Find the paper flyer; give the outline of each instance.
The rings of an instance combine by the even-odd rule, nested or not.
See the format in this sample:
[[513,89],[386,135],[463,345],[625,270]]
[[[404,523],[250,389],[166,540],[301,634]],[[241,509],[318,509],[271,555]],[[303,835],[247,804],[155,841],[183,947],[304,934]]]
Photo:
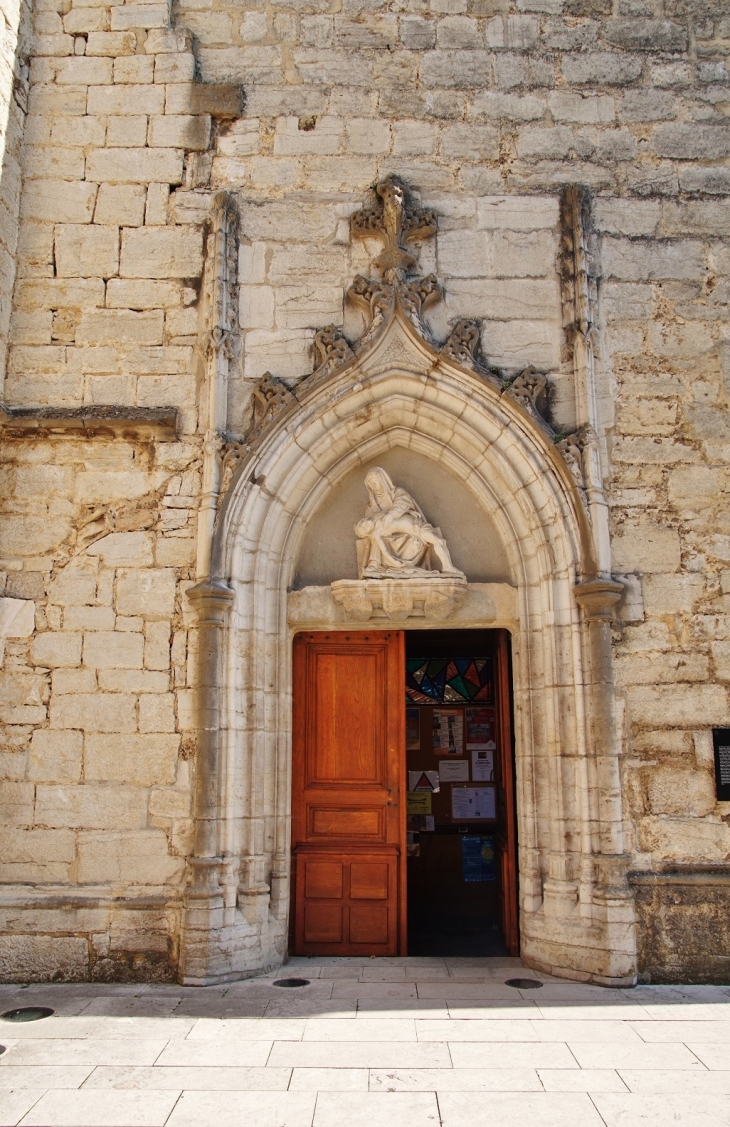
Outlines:
[[471,748],[472,772],[472,780],[475,782],[494,782],[494,751],[490,749]]
[[452,817],[455,821],[474,820],[487,820],[496,818],[495,787],[458,787],[454,786],[451,793],[452,797]]
[[496,880],[494,847],[492,837],[486,837],[466,835],[461,837],[462,857],[462,879],[467,883],[492,882]]
[[452,782],[469,782],[469,765],[468,760],[462,760],[460,761],[442,761],[439,765],[439,778],[441,783]]
[[434,754],[458,756],[462,755],[464,750],[464,730],[463,713],[461,709],[433,709],[433,729],[432,744]]
[[496,746],[495,734],[496,728],[496,714],[493,708],[484,707],[478,708],[466,708],[466,744],[467,750],[478,749],[489,749],[494,750]]
[[407,799],[407,815],[432,815],[432,791],[424,791],[408,792]]

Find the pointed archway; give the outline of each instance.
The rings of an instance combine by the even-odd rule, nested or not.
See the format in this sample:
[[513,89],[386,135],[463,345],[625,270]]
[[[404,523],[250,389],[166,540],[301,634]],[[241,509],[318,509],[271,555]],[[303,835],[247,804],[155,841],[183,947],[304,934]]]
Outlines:
[[509,561],[513,584],[470,584],[466,602],[458,611],[458,625],[509,628],[513,641],[522,956],[530,963],[557,973],[612,984],[635,980],[633,906],[626,878],[609,638],[610,614],[622,588],[599,570],[581,476],[536,410],[543,377],[529,371],[508,386],[479,362],[473,326],[461,321],[441,348],[430,340],[419,315],[438,283],[429,279],[405,280],[396,270],[390,283],[355,282],[372,315],[370,328],[354,351],[332,327],[318,335],[321,366],[292,390],[270,379],[263,382],[247,443],[232,449],[224,466],[225,495],[213,538],[210,579],[188,593],[199,611],[199,746],[196,783],[196,836],[183,939],[183,981],[210,982],[245,975],[276,964],[285,955],[288,911],[291,761],[291,645],[296,629],[347,629],[353,622],[325,588],[308,598],[290,591],[305,528],[331,491],[352,471],[395,446],[418,451],[444,468],[467,488],[496,527]]

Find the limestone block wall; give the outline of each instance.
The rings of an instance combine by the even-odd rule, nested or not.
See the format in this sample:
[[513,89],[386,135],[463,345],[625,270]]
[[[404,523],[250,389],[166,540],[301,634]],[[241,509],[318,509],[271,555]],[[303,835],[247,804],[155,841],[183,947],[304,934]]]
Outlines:
[[[628,580],[614,640],[623,717],[626,821],[641,910],[641,960],[646,973],[699,974],[717,940],[719,909],[707,920],[695,887],[712,871],[715,903],[726,904],[722,873],[730,848],[729,808],[714,801],[709,728],[728,723],[730,556],[726,516],[730,195],[727,52],[730,48],[730,5],[679,0],[405,0],[229,4],[216,0],[115,4],[35,0],[28,109],[22,153],[23,97],[9,98],[13,41],[22,13],[9,10],[0,66],[0,94],[10,105],[0,194],[0,333],[16,271],[4,400],[12,408],[176,408],[179,436],[11,434],[4,440],[0,551],[5,597],[34,602],[35,632],[7,639],[0,676],[4,821],[0,871],[0,977],[170,977],[176,973],[184,861],[191,848],[194,646],[184,591],[193,581],[209,382],[207,366],[212,195],[221,188],[236,194],[241,218],[237,342],[225,392],[228,432],[245,430],[251,385],[267,370],[290,384],[312,369],[314,331],[332,321],[353,336],[362,326],[343,295],[355,272],[370,274],[376,247],[351,240],[348,219],[378,177],[397,171],[439,215],[439,235],[420,249],[420,271],[438,273],[446,299],[428,315],[439,340],[460,316],[481,319],[483,354],[510,375],[531,362],[551,379],[551,419],[562,433],[575,428],[580,414],[560,286],[559,194],[566,183],[586,184],[594,194],[591,252],[599,281],[596,392],[613,531],[613,570]],[[667,905],[684,895],[696,927],[679,930]]]

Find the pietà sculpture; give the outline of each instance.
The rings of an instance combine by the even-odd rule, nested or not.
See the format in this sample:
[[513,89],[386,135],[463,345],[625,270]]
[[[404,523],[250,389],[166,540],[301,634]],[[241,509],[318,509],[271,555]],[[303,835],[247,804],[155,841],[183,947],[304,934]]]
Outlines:
[[400,579],[443,576],[465,579],[464,573],[454,566],[446,542],[439,529],[431,525],[416,502],[405,489],[396,486],[383,468],[374,468],[367,473],[365,480],[368,496],[365,517],[355,525],[359,578]]

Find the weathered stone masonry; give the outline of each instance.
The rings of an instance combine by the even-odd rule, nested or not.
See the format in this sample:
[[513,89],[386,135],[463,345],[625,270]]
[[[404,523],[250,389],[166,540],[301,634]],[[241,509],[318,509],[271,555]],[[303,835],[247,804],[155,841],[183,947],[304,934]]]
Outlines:
[[[657,979],[728,977],[729,807],[714,800],[710,727],[730,724],[730,533],[727,526],[730,257],[730,3],[671,0],[425,0],[241,5],[194,2],[105,5],[38,0],[31,11],[6,5],[0,67],[4,151],[0,189],[0,333],[9,337],[4,389],[0,708],[4,727],[0,876],[0,978],[164,978],[248,974],[281,960],[286,945],[288,799],[284,766],[272,771],[265,749],[289,728],[286,678],[269,654],[288,626],[260,604],[252,614],[269,649],[225,648],[229,596],[200,582],[231,579],[249,539],[267,548],[267,527],[237,526],[238,545],[221,546],[220,495],[238,488],[230,509],[247,504],[237,467],[247,465],[250,422],[275,426],[266,406],[320,364],[314,333],[332,322],[353,343],[364,330],[359,306],[344,297],[355,275],[371,276],[376,245],[351,236],[350,219],[377,180],[397,172],[438,218],[438,232],[420,247],[419,272],[437,274],[445,299],[424,315],[438,347],[462,318],[479,320],[482,356],[508,381],[531,365],[547,380],[547,414],[568,466],[578,461],[601,573],[625,584],[613,629],[614,721],[621,753],[621,845],[604,841],[584,810],[582,846],[555,827],[576,825],[585,762],[567,741],[537,776],[551,793],[564,789],[566,807],[539,822],[533,854],[522,858],[522,922],[534,962],[583,977],[609,973],[575,953],[595,929],[538,941],[531,921],[546,909],[578,916],[617,890],[635,905],[636,972]],[[213,807],[229,812],[216,840],[220,865],[187,865],[202,848],[201,752],[211,746],[221,767]],[[445,466],[425,414],[402,407],[403,416]],[[599,851],[622,856],[620,877],[597,873]],[[183,937],[197,929],[213,937],[205,957]],[[294,583],[288,541],[271,547]],[[236,590],[240,637],[250,628]],[[227,744],[216,728],[223,709],[229,718]],[[585,792],[616,802],[595,780]],[[249,737],[257,753],[236,758]]]

